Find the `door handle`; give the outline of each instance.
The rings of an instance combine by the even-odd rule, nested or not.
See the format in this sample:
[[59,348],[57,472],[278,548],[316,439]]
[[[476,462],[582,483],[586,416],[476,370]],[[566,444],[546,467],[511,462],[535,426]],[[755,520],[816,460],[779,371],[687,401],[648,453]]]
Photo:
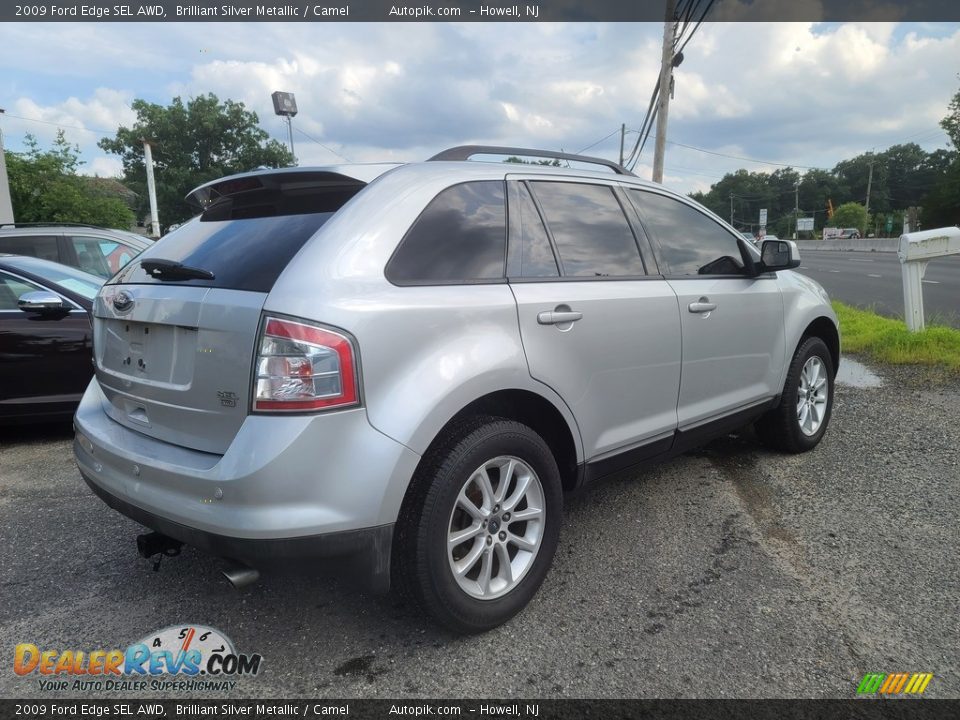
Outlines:
[[688,307],[689,312],[694,313],[709,313],[717,308],[717,303],[712,302],[711,303],[707,297],[701,297],[698,301],[690,303]]
[[575,311],[544,311],[537,314],[537,322],[542,325],[548,325],[568,323],[580,320],[583,316],[581,312]]

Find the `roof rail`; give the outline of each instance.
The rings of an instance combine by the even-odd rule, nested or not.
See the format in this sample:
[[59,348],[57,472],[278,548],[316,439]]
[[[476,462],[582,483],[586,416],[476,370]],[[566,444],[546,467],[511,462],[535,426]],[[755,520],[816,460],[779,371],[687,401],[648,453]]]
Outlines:
[[9,223],[0,223],[0,228],[19,228],[42,227],[77,227],[101,229],[107,229],[100,226],[84,223],[56,222],[11,222]]
[[554,151],[502,146],[466,145],[449,148],[428,159],[428,161],[462,161],[469,160],[473,155],[484,154],[534,157],[574,161],[604,166],[614,171],[616,174],[634,176],[632,172],[612,161],[601,158]]

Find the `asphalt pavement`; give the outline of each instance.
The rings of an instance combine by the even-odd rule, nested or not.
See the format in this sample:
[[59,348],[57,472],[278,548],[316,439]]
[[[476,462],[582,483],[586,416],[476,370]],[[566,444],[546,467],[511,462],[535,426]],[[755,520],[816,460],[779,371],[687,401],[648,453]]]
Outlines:
[[[904,318],[904,308],[900,262],[896,252],[819,251],[801,250],[801,263],[800,272],[818,281],[825,288],[832,298],[857,307],[871,308],[884,316]],[[923,283],[925,317],[928,323],[934,322],[960,328],[960,255],[933,260],[928,264]]]
[[200,694],[203,698],[272,697],[630,698],[635,697],[852,697],[865,672],[932,672],[927,697],[960,697],[958,516],[960,381],[922,371],[882,367],[880,387],[839,386],[832,424],[818,450],[788,457],[763,450],[748,431],[659,466],[603,481],[565,503],[565,524],[554,566],[531,606],[507,625],[478,637],[458,637],[439,630],[393,598],[367,594],[331,574],[265,575],[259,584],[239,593],[217,575],[220,562],[191,550],[163,561],[158,573],[134,551],[139,526],[107,508],[84,486],[73,463],[70,427],[0,430],[0,593],[0,644],[9,659],[0,677],[0,697],[118,697],[116,693],[41,691],[37,675],[19,677],[10,670],[14,645],[31,642],[44,649],[122,649],[157,629],[191,622],[214,626],[232,639],[240,652],[263,654],[260,674],[239,678],[233,691]]

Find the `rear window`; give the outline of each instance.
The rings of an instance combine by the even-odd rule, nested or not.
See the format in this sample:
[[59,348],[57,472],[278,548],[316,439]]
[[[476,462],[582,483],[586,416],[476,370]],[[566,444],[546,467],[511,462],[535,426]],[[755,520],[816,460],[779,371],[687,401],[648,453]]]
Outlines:
[[[299,215],[231,220],[204,221],[196,218],[166,236],[123,268],[112,282],[119,284],[185,284],[261,292],[269,292],[281,272],[306,242],[333,214],[328,212]],[[149,258],[165,259],[212,272],[215,279],[161,280],[153,277],[141,268],[140,262]]]
[[[259,189],[214,201],[202,214],[162,238],[124,267],[112,282],[118,284],[157,284],[203,286],[268,293],[281,273],[310,237],[364,186],[358,183],[350,187],[298,188],[281,192],[274,189]],[[162,259],[211,272],[214,279],[156,279],[141,268],[141,260]]]

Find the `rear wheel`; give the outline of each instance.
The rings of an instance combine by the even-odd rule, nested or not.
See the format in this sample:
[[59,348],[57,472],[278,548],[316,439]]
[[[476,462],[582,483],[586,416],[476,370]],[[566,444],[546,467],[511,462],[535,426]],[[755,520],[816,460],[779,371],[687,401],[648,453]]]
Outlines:
[[430,615],[452,630],[468,633],[485,631],[507,621],[528,603],[538,589],[550,567],[558,541],[562,500],[561,484],[557,465],[546,443],[531,428],[510,420],[485,417],[474,419],[448,433],[424,460],[399,517],[395,550],[394,583]]
[[786,452],[797,453],[808,451],[816,446],[823,437],[831,417],[834,389],[834,371],[832,357],[824,341],[818,337],[809,337],[798,347],[790,366],[780,404],[761,418],[754,426],[762,442],[772,448]]

